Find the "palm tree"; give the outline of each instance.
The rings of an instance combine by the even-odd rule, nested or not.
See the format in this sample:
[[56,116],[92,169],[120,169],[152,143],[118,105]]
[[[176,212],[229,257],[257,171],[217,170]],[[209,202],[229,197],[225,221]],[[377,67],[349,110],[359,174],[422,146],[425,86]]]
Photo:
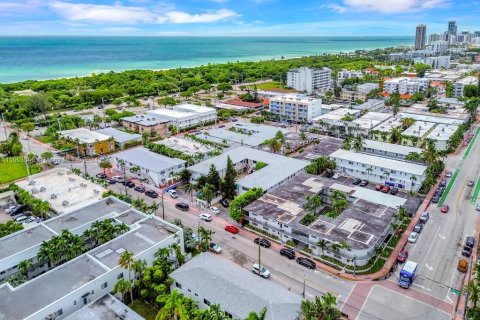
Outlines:
[[313,215],[316,215],[317,211],[318,208],[322,205],[322,201],[321,197],[317,194],[313,194],[311,195],[307,195],[306,197],[307,203],[305,204],[305,208],[313,213]]
[[23,275],[26,277],[28,277],[28,272],[31,268],[33,266],[32,261],[28,259],[29,260],[25,260],[21,261],[18,265],[18,268],[22,274]]
[[194,185],[190,183],[187,183],[183,185],[183,189],[186,194],[190,195],[191,200],[193,201],[193,194],[196,190]]
[[249,313],[246,319],[247,320],[265,320],[266,318],[267,312],[267,308],[265,307],[258,313],[257,313],[253,311]]
[[149,206],[147,211],[149,211],[147,212],[155,215],[157,210],[160,208],[160,203],[156,203],[154,200],[150,206]]
[[202,189],[201,194],[203,198],[206,202],[207,203],[207,207],[210,207],[211,201],[213,200],[214,194],[214,190],[213,186],[207,183]]
[[367,178],[369,182],[370,180],[370,174],[372,173],[373,169],[372,167],[368,167],[366,170],[367,174]]
[[176,290],[173,290],[170,294],[166,295],[162,295],[157,297],[157,302],[164,304],[163,308],[160,310],[155,319],[158,320],[188,320],[188,311],[185,307],[184,301],[185,299],[184,295],[180,293]]
[[136,280],[137,279],[142,278],[143,274],[144,271],[147,266],[147,262],[144,260],[135,260],[132,265],[132,269],[134,270]]
[[414,182],[418,180],[417,179],[416,176],[411,176],[410,179],[411,181],[410,192],[414,192],[413,191]]
[[340,242],[340,247],[341,249],[350,250],[351,248],[348,242],[344,240]]
[[337,254],[341,251],[340,250],[341,246],[337,243],[335,242],[333,242],[329,244],[329,248],[332,253]]
[[421,155],[422,157],[428,165],[430,165],[434,163],[439,159],[439,155],[435,147],[435,145],[433,141],[429,140],[427,144],[427,146],[423,151]]
[[[119,266],[125,269],[128,269],[128,273],[129,275],[128,280],[131,285],[131,268],[134,261],[133,257],[133,253],[132,253],[128,251],[124,251],[120,256],[118,262]],[[133,292],[131,286],[130,287],[130,296],[132,303],[133,301]]]
[[264,144],[268,146],[271,152],[276,153],[280,151],[282,146],[282,143],[278,140],[274,138],[265,141]]
[[203,252],[205,252],[209,250],[209,246],[212,238],[212,236],[214,233],[213,231],[205,228],[206,227],[200,226],[198,232],[200,240],[200,250]]
[[[114,287],[113,292],[116,293],[121,293],[122,297],[122,301],[125,302],[125,292],[126,294],[129,290],[131,293],[131,282],[122,278],[118,280]],[[133,302],[133,301],[134,300],[130,301]]]
[[214,304],[209,307],[207,311],[209,320],[225,320],[230,319],[226,314],[220,307],[220,305],[216,304]]
[[480,297],[480,289],[479,285],[474,282],[473,280],[468,283],[467,289],[469,297],[469,301],[472,303],[474,308],[476,308],[478,301],[479,303]]
[[324,251],[328,249],[329,245],[330,242],[324,239],[322,239],[317,242],[317,246],[321,249],[322,255],[324,255]]
[[364,145],[364,143],[363,136],[360,134],[356,136],[353,142],[353,148],[355,152],[359,152],[363,151]]
[[316,296],[314,301],[307,300],[303,300],[301,304],[301,309],[302,313],[306,320],[337,320],[341,319],[341,313],[336,307],[337,302],[337,298],[333,295],[330,292],[321,297]]
[[112,164],[108,161],[102,161],[99,163],[99,167],[103,169],[103,173],[105,173],[105,170],[108,169],[112,168]]

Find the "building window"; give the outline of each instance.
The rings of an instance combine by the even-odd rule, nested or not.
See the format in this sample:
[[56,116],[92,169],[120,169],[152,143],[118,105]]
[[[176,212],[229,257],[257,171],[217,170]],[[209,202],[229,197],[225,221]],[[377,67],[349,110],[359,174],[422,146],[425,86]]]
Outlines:
[[208,306],[210,306],[210,302],[208,300],[204,299],[203,300],[204,304]]
[[108,284],[109,283],[105,282],[101,285],[101,289],[105,289],[107,286]]
[[188,292],[191,292],[191,289],[187,289]]
[[175,283],[176,287],[180,289],[182,289],[182,285],[180,283],[176,282]]

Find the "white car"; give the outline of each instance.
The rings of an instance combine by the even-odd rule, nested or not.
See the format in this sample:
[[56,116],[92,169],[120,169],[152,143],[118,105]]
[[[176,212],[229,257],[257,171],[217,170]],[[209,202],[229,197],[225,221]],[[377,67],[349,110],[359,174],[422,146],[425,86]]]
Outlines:
[[167,193],[171,196],[169,197],[176,199],[174,198],[178,198],[178,193],[175,191],[177,190],[171,189],[167,191],[169,192]]
[[203,213],[199,215],[200,219],[204,220],[205,221],[210,221],[212,220],[212,216],[211,215],[206,213]]
[[339,174],[341,173],[336,172],[332,177],[332,179],[336,179],[335,180],[339,179],[341,175]]
[[124,181],[124,180],[123,176],[112,176],[111,180],[112,179],[115,181],[120,183]]
[[477,203],[476,208],[477,211],[480,211],[480,203]]
[[416,242],[418,238],[418,234],[417,232],[413,232],[409,235],[408,240],[408,242],[412,243],[416,243]]
[[214,252],[215,253],[220,254],[222,252],[222,248],[218,245],[214,243],[210,243],[209,247],[210,251]]
[[220,214],[220,210],[216,207],[215,206],[211,206],[210,209],[211,212],[216,215]]
[[252,265],[252,272],[259,275],[264,278],[269,278],[270,274],[269,270],[263,266],[256,263]]

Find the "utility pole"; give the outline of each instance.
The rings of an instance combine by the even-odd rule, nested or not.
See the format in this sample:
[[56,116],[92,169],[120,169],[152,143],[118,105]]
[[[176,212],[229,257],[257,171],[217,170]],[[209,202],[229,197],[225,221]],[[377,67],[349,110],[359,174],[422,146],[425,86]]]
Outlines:
[[305,299],[306,291],[306,286],[305,273],[302,275],[304,276],[303,287],[302,295],[303,299]]
[[258,245],[258,259],[259,271],[260,273],[261,263],[261,248],[260,244],[261,242],[261,238],[259,238]]
[[162,205],[162,219],[165,220],[165,214],[164,199],[164,191],[163,189],[161,193],[162,197],[161,195]]

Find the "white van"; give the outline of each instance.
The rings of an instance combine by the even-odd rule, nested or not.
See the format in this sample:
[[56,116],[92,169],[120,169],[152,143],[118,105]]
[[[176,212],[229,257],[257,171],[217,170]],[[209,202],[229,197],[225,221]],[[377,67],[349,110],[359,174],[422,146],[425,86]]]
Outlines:
[[175,189],[170,189],[169,191],[168,189],[168,193],[172,198],[176,199],[174,198],[178,198],[178,194]]

